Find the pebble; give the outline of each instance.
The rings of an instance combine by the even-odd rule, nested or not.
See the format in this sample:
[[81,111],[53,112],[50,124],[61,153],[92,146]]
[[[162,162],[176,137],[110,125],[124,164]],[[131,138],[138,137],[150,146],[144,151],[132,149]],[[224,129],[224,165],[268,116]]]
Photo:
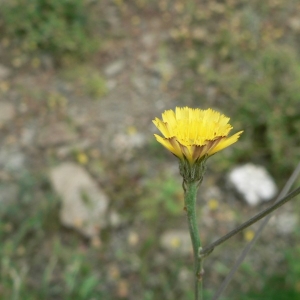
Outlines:
[[264,167],[249,163],[235,168],[229,173],[228,178],[229,182],[239,194],[241,194],[244,200],[251,206],[255,206],[259,204],[264,201],[268,201],[275,197],[277,193],[277,187],[273,179]]
[[102,227],[107,225],[108,220],[107,217],[107,210],[109,201],[107,196],[85,169],[79,165],[72,163],[64,163],[50,170],[50,179],[55,192],[60,196],[62,203],[60,214],[60,221],[64,226],[73,228],[75,229],[86,237],[91,238],[97,237]]

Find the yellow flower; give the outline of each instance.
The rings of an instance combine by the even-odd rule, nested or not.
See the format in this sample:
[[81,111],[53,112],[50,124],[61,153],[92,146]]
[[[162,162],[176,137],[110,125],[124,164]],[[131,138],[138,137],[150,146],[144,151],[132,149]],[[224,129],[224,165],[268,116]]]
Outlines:
[[205,156],[210,156],[236,142],[243,131],[241,131],[229,137],[227,136],[233,127],[227,122],[231,119],[223,115],[218,112],[211,109],[204,110],[198,109],[194,109],[187,107],[176,107],[175,113],[173,110],[166,110],[162,115],[162,120],[156,118],[152,121],[160,131],[164,137],[155,134],[156,139],[160,143],[180,159],[183,160],[185,157],[189,162],[192,165],[199,159]]
[[83,165],[87,164],[87,163],[89,159],[87,155],[85,153],[81,152],[77,154],[77,158],[76,156],[78,162]]
[[255,234],[256,233],[252,230],[250,229],[246,229],[248,230],[245,230],[244,235],[245,240],[249,242],[254,238]]

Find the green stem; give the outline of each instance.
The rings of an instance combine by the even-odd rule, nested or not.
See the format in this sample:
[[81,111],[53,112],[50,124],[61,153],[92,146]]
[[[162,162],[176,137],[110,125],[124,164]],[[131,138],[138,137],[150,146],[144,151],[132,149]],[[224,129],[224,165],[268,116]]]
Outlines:
[[199,181],[195,181],[191,182],[184,182],[185,194],[185,208],[187,212],[188,221],[190,234],[192,242],[193,247],[194,261],[194,271],[195,293],[195,300],[203,300],[202,289],[202,277],[203,273],[202,268],[202,259],[199,254],[201,247],[201,243],[196,217],[196,197],[199,184]]
[[300,187],[297,188],[297,189],[290,193],[274,204],[267,208],[248,220],[237,227],[225,235],[208,246],[204,247],[206,248],[201,249],[200,253],[203,257],[208,255],[213,251],[215,247],[220,245],[226,241],[230,238],[251,225],[258,221],[286,203],[292,199],[299,194],[300,194]]

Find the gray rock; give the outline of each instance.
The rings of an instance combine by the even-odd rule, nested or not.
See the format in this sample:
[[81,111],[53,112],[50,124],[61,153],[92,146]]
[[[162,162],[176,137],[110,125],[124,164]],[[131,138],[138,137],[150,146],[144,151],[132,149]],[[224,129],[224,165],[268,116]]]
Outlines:
[[1,100],[0,105],[0,126],[11,120],[15,117],[15,110],[14,105],[8,102],[2,102]]
[[139,92],[144,93],[147,91],[147,84],[148,84],[145,79],[141,76],[136,76],[132,78],[132,82],[134,86]]
[[173,76],[175,72],[175,69],[172,63],[166,59],[160,59],[154,66],[154,70],[160,74],[160,75],[164,81],[169,81]]
[[151,53],[149,53],[149,51],[147,52],[139,53],[137,56],[138,60],[144,64],[149,65],[151,61],[152,57]]
[[165,249],[170,252],[176,252],[185,255],[191,254],[192,252],[192,246],[189,232],[184,230],[170,230],[164,233],[163,233],[160,239],[160,245]]
[[42,147],[56,146],[62,144],[74,141],[77,137],[75,132],[66,124],[61,122],[62,123],[58,123],[51,125],[53,126],[48,126],[42,129],[39,133],[37,139],[37,144]]
[[21,131],[20,140],[20,144],[24,147],[30,147],[34,146],[34,144],[37,132],[36,126],[28,125],[27,123],[26,127],[23,127]]
[[79,165],[72,163],[63,163],[63,164],[52,169],[50,173],[50,178],[55,191],[56,191],[61,198],[62,202],[62,207],[60,213],[60,219],[63,225],[70,227],[75,229],[85,236],[90,238],[95,237],[99,234],[100,229],[107,224],[107,209],[109,200],[105,193],[101,189],[87,172]]
[[14,174],[19,174],[22,169],[24,169],[25,165],[25,155],[16,147],[3,147],[0,151],[0,169]]
[[145,136],[141,133],[135,132],[137,133],[130,134],[120,133],[116,134],[112,141],[112,145],[117,156],[121,156],[125,159],[130,159],[134,153],[133,150],[136,149],[141,148],[145,145],[146,141]]
[[107,80],[107,88],[111,91],[116,88],[117,84],[117,81],[113,79],[109,79],[111,80]]
[[147,48],[151,48],[155,47],[155,46],[157,43],[157,36],[153,33],[149,32],[151,33],[147,33],[143,34],[142,38],[141,39],[142,44]]
[[141,133],[136,132],[132,134],[126,134],[120,133],[116,135],[112,142],[114,146],[122,151],[129,149],[140,148],[144,146],[146,141],[145,136]]
[[289,18],[288,24],[291,29],[297,32],[300,32],[300,21],[298,17],[293,17],[295,18]]
[[49,55],[43,54],[43,56],[42,54],[40,58],[41,60],[41,66],[46,70],[53,70],[54,68],[55,62],[54,64],[54,59]]
[[18,194],[19,190],[18,185],[10,183],[9,184],[1,185],[0,186],[0,205],[7,204],[17,203]]
[[124,68],[125,66],[125,62],[122,60],[118,60],[116,61],[115,61],[110,64],[105,68],[104,72],[106,76],[112,77],[116,75],[121,72]]
[[264,201],[268,201],[272,199],[276,195],[277,191],[277,187],[272,177],[270,176],[265,168],[261,166],[257,166],[249,163],[235,168],[229,173],[228,179],[230,183],[236,190],[236,191],[242,195],[244,199],[249,205],[254,206]]

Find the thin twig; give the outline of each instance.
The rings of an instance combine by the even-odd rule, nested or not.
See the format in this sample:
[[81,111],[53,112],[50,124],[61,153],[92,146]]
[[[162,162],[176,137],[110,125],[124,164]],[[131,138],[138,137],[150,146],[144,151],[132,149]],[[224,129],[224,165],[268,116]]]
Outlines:
[[215,247],[223,243],[241,231],[245,229],[269,214],[289,201],[300,193],[300,187],[297,188],[297,189],[290,193],[279,201],[268,208],[262,211],[239,226],[208,246],[202,249],[203,250],[199,253],[204,256],[211,252]]
[[287,202],[289,201],[300,193],[300,187],[297,188],[297,189],[290,193],[279,201],[268,208],[259,213],[231,231],[219,239],[208,246],[202,249],[201,253],[199,254],[204,256],[211,252],[215,247],[223,243],[241,231],[245,229],[258,221],[275,210],[283,205]]
[[[233,277],[235,273],[241,264],[244,260],[247,254],[248,254],[252,247],[259,237],[261,235],[262,231],[272,216],[273,215],[269,215],[261,222],[259,227],[255,234],[254,238],[249,242],[243,250],[241,254],[228,274],[213,297],[212,300],[218,300],[221,295],[224,291]],[[276,199],[275,203],[279,202],[280,199],[286,195],[297,178],[299,176],[300,172],[300,163],[299,163],[290,177],[286,183],[284,187]]]

